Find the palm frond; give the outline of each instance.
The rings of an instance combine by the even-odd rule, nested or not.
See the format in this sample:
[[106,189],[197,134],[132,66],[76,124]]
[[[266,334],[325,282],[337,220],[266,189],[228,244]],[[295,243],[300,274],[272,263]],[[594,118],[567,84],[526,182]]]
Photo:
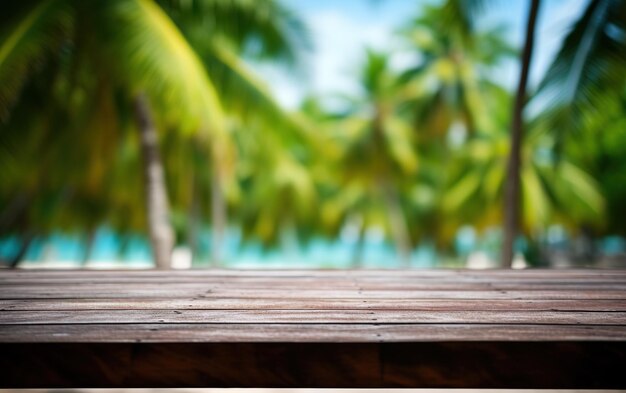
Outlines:
[[537,173],[531,165],[525,165],[521,172],[522,208],[522,212],[523,225],[527,231],[543,227],[546,225],[550,216],[552,207],[547,193]]
[[447,0],[442,8],[443,22],[447,25],[452,26],[457,30],[454,32],[460,34],[467,38],[471,37],[476,30],[475,25],[476,16],[483,11],[485,4],[485,0]]
[[235,118],[249,127],[260,127],[269,132],[279,133],[282,137],[293,140],[301,139],[306,136],[306,125],[284,110],[275,100],[267,87],[254,73],[248,65],[234,51],[225,41],[217,40],[204,46],[200,43],[196,44],[201,58],[209,74],[215,82],[215,87],[221,99],[224,109]]
[[567,212],[570,221],[579,222],[595,223],[599,222],[605,212],[605,202],[604,198],[600,192],[597,182],[588,174],[578,167],[567,161],[563,161],[553,170],[555,171],[552,180],[555,195],[558,201],[559,205],[563,206],[567,205],[569,208]]
[[603,107],[621,93],[626,83],[626,2],[618,0],[592,0],[578,21],[573,25],[540,85],[536,100],[547,103],[546,115],[552,123],[552,127],[560,132],[579,130],[583,122],[581,118],[585,112],[601,112]]
[[67,35],[70,25],[70,15],[71,9],[65,0],[45,0],[29,6],[3,8],[3,23],[7,23],[7,27],[2,31],[0,38],[0,120],[8,115],[11,106],[17,98],[26,79],[35,69],[40,68],[46,57],[58,51],[63,37]]
[[201,130],[217,135],[224,132],[222,107],[213,83],[195,52],[173,22],[158,5],[148,0],[113,0],[99,2],[98,16],[100,24],[101,41],[108,51],[111,58],[111,66],[123,83],[139,91],[146,91],[160,116],[180,129],[193,132]]
[[[209,41],[215,37],[227,40],[241,52],[254,58],[271,58],[285,61],[292,64],[298,60],[303,49],[310,48],[311,44],[310,34],[307,27],[293,11],[279,2],[274,0],[257,1],[253,0],[170,0],[161,2],[175,19],[181,22],[181,28],[188,28],[199,29]],[[184,23],[192,21],[201,23]],[[189,31],[185,33],[194,33]]]

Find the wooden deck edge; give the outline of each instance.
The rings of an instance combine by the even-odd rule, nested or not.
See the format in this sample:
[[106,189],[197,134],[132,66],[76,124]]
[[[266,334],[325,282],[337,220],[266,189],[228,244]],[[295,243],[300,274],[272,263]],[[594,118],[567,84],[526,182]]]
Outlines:
[[371,343],[127,343],[81,343],[0,344],[0,388],[156,388],[179,387],[334,388],[516,388],[549,389],[626,389],[626,375],[623,368],[626,363],[626,342],[479,342]]

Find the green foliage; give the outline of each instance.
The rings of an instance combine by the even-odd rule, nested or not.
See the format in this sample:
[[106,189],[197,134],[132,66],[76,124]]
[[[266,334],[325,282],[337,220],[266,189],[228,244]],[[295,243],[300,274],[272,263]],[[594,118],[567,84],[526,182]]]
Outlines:
[[38,2],[22,2],[9,5],[3,5],[2,29],[0,33],[0,81],[0,119],[4,119],[9,115],[9,111],[29,75],[43,66],[47,57],[59,50],[63,38],[70,27],[70,8],[62,1],[49,0]]
[[554,132],[561,135],[582,130],[585,123],[585,116],[601,113],[616,100],[620,98],[626,86],[626,73],[623,68],[626,63],[626,2],[619,0],[591,0],[581,17],[572,27],[541,83],[536,100],[546,102],[545,114]]
[[[506,161],[509,149],[511,94],[492,79],[492,71],[517,52],[503,38],[503,28],[480,30],[474,21],[486,2],[451,0],[423,7],[398,33],[419,60],[403,70],[392,67],[394,54],[367,50],[356,78],[360,93],[345,98],[345,112],[327,111],[324,97],[309,97],[296,112],[289,113],[275,101],[266,83],[253,73],[253,65],[270,59],[292,71],[302,64],[302,52],[310,47],[308,32],[301,19],[278,1],[228,0],[41,0],[6,3],[0,18],[0,207],[0,235],[41,236],[60,230],[89,232],[105,224],[124,234],[146,231],[139,145],[131,104],[137,94],[146,94],[155,113],[178,243],[199,243],[197,231],[216,223],[215,204],[221,203],[231,225],[240,228],[245,240],[271,247],[288,246],[286,239],[336,238],[345,227],[357,227],[361,243],[368,228],[380,227],[404,258],[422,241],[449,252],[458,229],[466,224],[482,230],[500,225]],[[521,216],[531,252],[539,259],[539,234],[555,223],[574,231],[591,227],[598,233],[626,233],[623,221],[626,165],[625,32],[626,11],[623,0],[590,0],[581,18],[572,27],[533,99],[536,109],[523,142]],[[576,140],[567,135],[577,130]]]
[[[60,209],[74,224],[63,228],[81,228],[108,223],[118,230],[141,230],[145,226],[141,198],[137,139],[128,130],[133,128],[130,99],[141,92],[146,93],[157,115],[160,128],[175,136],[170,145],[195,146],[200,152],[195,159],[179,167],[183,172],[167,171],[181,178],[190,167],[198,173],[190,182],[207,187],[208,183],[195,178],[206,178],[206,168],[215,167],[224,174],[233,174],[234,141],[226,115],[251,126],[255,123],[278,124],[296,134],[302,127],[282,111],[240,58],[240,54],[279,58],[288,62],[294,60],[298,42],[305,42],[303,25],[286,9],[271,0],[258,7],[252,2],[197,1],[191,10],[186,3],[169,2],[164,8],[173,14],[169,17],[160,6],[149,0],[122,0],[83,2],[68,0],[42,0],[6,7],[0,49],[0,107],[6,114],[1,128],[0,145],[7,151],[1,163],[7,171],[3,198],[12,199],[11,195],[24,193],[33,198],[48,200],[45,190],[50,187],[52,193],[67,194],[64,204],[50,209],[50,213]],[[228,22],[244,21],[248,29],[227,30]],[[42,154],[53,166],[46,167],[29,159]],[[17,192],[26,177],[31,178],[31,188]],[[197,9],[211,16],[198,19]],[[206,35],[207,26],[216,34]],[[33,226],[39,220],[35,219],[26,226]],[[176,182],[178,187],[189,187]]]

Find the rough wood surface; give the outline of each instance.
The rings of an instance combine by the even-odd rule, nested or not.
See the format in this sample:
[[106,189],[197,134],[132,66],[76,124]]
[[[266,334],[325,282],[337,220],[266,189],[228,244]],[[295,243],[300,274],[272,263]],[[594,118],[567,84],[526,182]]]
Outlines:
[[626,388],[626,270],[546,270],[308,271],[286,270],[274,271],[0,271],[0,388],[17,387],[450,387],[499,388]]

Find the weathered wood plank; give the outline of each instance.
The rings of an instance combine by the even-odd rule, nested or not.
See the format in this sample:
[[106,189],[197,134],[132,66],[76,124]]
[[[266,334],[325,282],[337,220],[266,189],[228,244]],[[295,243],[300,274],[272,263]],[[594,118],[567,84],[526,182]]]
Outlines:
[[379,278],[442,279],[480,279],[488,277],[492,279],[514,279],[569,278],[573,279],[582,278],[613,278],[626,276],[626,269],[596,270],[566,270],[540,269],[510,270],[506,269],[486,270],[425,270],[413,269],[373,270],[369,269],[359,270],[224,270],[214,269],[196,270],[192,269],[178,270],[168,270],[169,274],[165,275],[156,270],[91,270],[87,269],[73,270],[60,270],[56,269],[42,270],[20,269],[4,269],[1,274],[0,281],[11,279],[34,279],[63,280],[75,278],[104,277],[112,277],[116,278],[127,277],[187,279],[194,279],[210,277],[232,279],[304,279],[308,278],[323,279],[375,279]]
[[172,298],[205,298],[216,297],[261,298],[340,299],[351,298],[378,299],[510,299],[531,300],[535,299],[552,300],[561,300],[568,299],[583,300],[587,299],[626,300],[626,290],[611,289],[531,290],[505,290],[501,289],[483,290],[452,289],[440,290],[377,290],[341,289],[336,290],[303,288],[295,289],[258,288],[245,288],[241,287],[231,288],[206,285],[193,288],[177,288],[173,286],[144,286],[125,288],[102,288],[98,287],[82,289],[69,287],[57,288],[35,287],[29,288],[9,289],[5,287],[0,287],[0,299],[79,299],[87,297],[92,299],[113,298],[117,299],[165,297]]
[[96,343],[119,342],[298,342],[417,342],[442,341],[626,341],[626,326],[604,325],[547,325],[527,324],[523,325],[483,324],[305,324],[160,324],[65,324],[43,325],[0,325],[0,343],[92,342]]
[[589,282],[622,281],[626,278],[626,273],[619,271],[601,271],[590,274],[578,273],[570,273],[564,274],[558,271],[515,271],[509,272],[503,271],[437,272],[433,274],[429,270],[419,274],[414,271],[366,271],[343,273],[333,271],[327,272],[301,272],[290,275],[269,272],[257,272],[244,274],[240,272],[228,273],[221,271],[173,271],[167,275],[160,275],[150,271],[127,271],[123,272],[99,271],[60,272],[56,271],[6,271],[0,272],[0,283],[40,282],[77,283],[93,280],[113,282],[211,282],[226,280],[230,282],[297,282],[301,281],[316,282],[330,281],[337,282],[408,282],[431,281],[444,282],[448,281],[459,282],[524,282],[528,283],[539,282],[572,282],[584,284]]
[[76,291],[97,289],[104,290],[109,289],[116,290],[130,287],[138,289],[170,288],[179,290],[186,289],[190,290],[212,288],[235,289],[239,288],[249,290],[253,289],[294,290],[305,289],[348,290],[352,289],[374,291],[380,290],[397,291],[431,290],[435,291],[450,290],[580,290],[626,290],[626,280],[614,281],[607,280],[584,282],[579,283],[566,281],[542,281],[538,280],[526,282],[506,281],[459,281],[451,280],[405,281],[395,280],[370,282],[361,280],[357,281],[321,280],[273,280],[251,281],[231,280],[177,281],[168,281],[144,280],[135,279],[131,281],[118,282],[99,280],[84,280],[80,282],[7,282],[0,283],[0,292],[7,294],[18,290],[23,291],[43,290],[52,291]]
[[[626,275],[626,269],[580,268],[548,269],[523,269],[519,270],[503,269],[449,269],[445,268],[437,269],[426,268],[428,269],[353,269],[349,270],[339,269],[316,269],[312,270],[300,269],[196,269],[170,270],[167,275],[189,276],[208,275],[264,277],[262,276],[283,277],[293,277],[312,276],[316,277],[337,276],[349,277],[360,276],[379,276],[384,275],[395,276],[449,276],[470,275],[483,276],[488,275],[503,276],[584,276],[605,275],[609,276]],[[17,269],[3,271],[3,274],[16,276],[25,275],[67,276],[71,275],[82,276],[94,274],[109,274],[113,275],[138,274],[157,276],[163,276],[161,271],[149,269]]]
[[550,300],[538,299],[534,300],[502,299],[498,300],[484,299],[477,300],[471,299],[365,299],[363,297],[335,299],[327,298],[310,299],[290,298],[223,298],[219,297],[203,298],[153,298],[142,298],[112,299],[108,298],[94,299],[34,299],[0,300],[0,311],[60,311],[83,310],[170,310],[188,309],[193,310],[264,310],[268,309],[281,310],[371,310],[442,311],[582,311],[608,312],[626,311],[626,300],[582,299]]
[[401,323],[420,324],[434,323],[439,324],[532,324],[552,325],[557,324],[610,325],[626,325],[626,312],[508,311],[416,311],[394,310],[343,310],[339,313],[335,310],[240,310],[236,309],[226,310],[184,310],[170,309],[168,310],[110,310],[106,312],[77,310],[67,311],[12,311],[3,313],[0,319],[0,325],[35,324],[41,325],[50,324],[113,324],[190,323],[236,324],[240,323],[257,324],[289,323],[296,324],[336,324],[343,323],[366,324],[376,323],[383,324],[397,324]]

